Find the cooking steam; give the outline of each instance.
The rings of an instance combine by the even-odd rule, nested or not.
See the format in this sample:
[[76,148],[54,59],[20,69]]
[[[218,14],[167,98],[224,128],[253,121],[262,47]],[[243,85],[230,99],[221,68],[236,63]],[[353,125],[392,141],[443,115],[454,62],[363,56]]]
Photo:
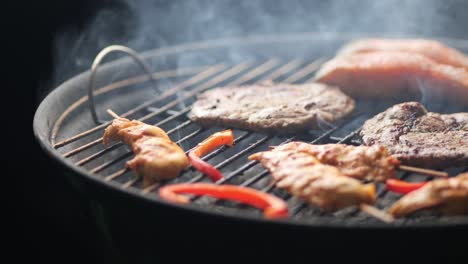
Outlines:
[[[81,72],[89,69],[96,54],[106,46],[114,44],[125,45],[139,52],[183,43],[222,38],[266,34],[309,32],[360,32],[367,33],[371,36],[381,36],[388,33],[430,38],[433,36],[466,38],[466,26],[461,19],[467,12],[468,5],[461,5],[461,0],[440,1],[436,0],[399,0],[317,1],[295,0],[276,1],[262,0],[229,0],[211,1],[207,0],[187,1],[176,0],[168,1],[141,1],[119,0],[117,4],[103,9],[93,18],[81,33],[71,28],[56,37],[55,72],[53,87]],[[181,56],[176,66],[200,65],[200,59],[206,64],[215,63],[214,58],[201,58],[197,56]],[[234,62],[241,57],[242,50],[231,49],[229,56]],[[119,79],[119,72],[115,73],[108,82]],[[121,57],[121,55],[109,56],[106,61]]]

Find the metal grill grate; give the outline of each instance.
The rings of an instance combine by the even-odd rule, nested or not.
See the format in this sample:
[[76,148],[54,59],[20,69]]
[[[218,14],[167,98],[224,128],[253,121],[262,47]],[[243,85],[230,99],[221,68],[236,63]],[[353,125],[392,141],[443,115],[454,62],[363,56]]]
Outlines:
[[[182,81],[166,90],[162,94],[124,112],[119,114],[123,117],[134,118],[160,127],[166,131],[169,136],[188,152],[195,145],[212,133],[226,128],[205,129],[193,123],[186,116],[198,94],[213,87],[256,83],[266,80],[272,80],[278,82],[295,83],[308,82],[323,61],[323,58],[307,62],[300,59],[285,61],[278,58],[272,58],[261,62],[249,61],[229,66],[222,64],[205,67],[198,67],[184,71],[179,69],[176,74],[170,71],[153,74],[154,79],[182,78]],[[254,161],[247,161],[247,156],[255,152],[268,149],[268,146],[283,144],[292,140],[299,140],[315,143],[336,143],[359,144],[355,136],[364,121],[387,107],[389,105],[373,106],[372,111],[356,113],[332,126],[325,127],[320,131],[313,131],[293,137],[279,137],[234,129],[235,144],[232,148],[222,147],[202,158],[222,171],[225,179],[216,184],[235,184],[251,187],[275,194],[288,202],[290,209],[290,221],[313,221],[319,217],[342,223],[351,220],[355,222],[364,221],[368,222],[379,221],[361,213],[357,208],[350,208],[331,213],[310,206],[270,184],[269,173],[261,165]],[[102,134],[109,122],[93,127],[78,134],[56,142],[56,138],[61,136],[61,127],[66,117],[76,106],[72,105],[56,123],[51,135],[51,141],[55,149],[77,166],[84,168],[103,181],[110,181],[118,183],[122,189],[135,189],[143,195],[157,199],[157,189],[166,184],[181,182],[195,182],[208,181],[206,177],[190,167],[175,179],[158,183],[145,183],[140,179],[135,178],[132,172],[124,168],[124,163],[134,155],[123,143],[116,143],[106,148],[102,143]],[[204,197],[200,198],[194,197],[192,206],[210,207],[213,211],[222,212],[233,210],[241,210],[245,214],[261,217],[260,212],[245,205]],[[382,184],[378,184],[378,198],[377,207],[386,208],[396,200],[399,196],[387,192]],[[119,82],[98,90],[97,94],[103,94],[117,88],[139,82],[144,82],[144,78],[135,78]],[[405,224],[422,219],[430,219],[437,216],[422,215],[398,220],[395,224]],[[421,180],[430,178],[414,174],[401,172],[398,177],[409,180]],[[446,171],[451,175],[467,170],[467,168],[456,168]],[[361,103],[358,99],[357,112]]]

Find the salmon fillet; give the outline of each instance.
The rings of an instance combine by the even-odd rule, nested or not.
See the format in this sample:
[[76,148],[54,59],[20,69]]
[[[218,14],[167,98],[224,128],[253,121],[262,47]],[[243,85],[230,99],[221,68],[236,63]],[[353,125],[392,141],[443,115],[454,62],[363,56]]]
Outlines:
[[383,51],[379,52],[351,54],[347,56],[338,56],[324,64],[315,76],[316,81],[337,86],[344,92],[352,96],[363,97],[388,98],[410,100],[420,100],[422,96],[428,96],[432,98],[446,98],[453,102],[460,103],[468,103],[468,70],[438,63],[424,56],[419,54],[395,51]]
[[434,40],[422,39],[385,39],[371,38],[369,39],[362,39],[354,41],[346,45],[338,52],[338,56],[360,53],[364,53],[380,51],[399,51],[420,54],[438,63],[450,65],[456,67],[464,68],[468,70],[468,57],[457,50],[447,46],[440,42]]

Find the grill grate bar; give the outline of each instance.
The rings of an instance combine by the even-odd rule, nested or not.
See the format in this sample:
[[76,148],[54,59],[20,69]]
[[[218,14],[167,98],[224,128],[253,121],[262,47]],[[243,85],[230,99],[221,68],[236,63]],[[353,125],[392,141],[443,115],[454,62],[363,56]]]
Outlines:
[[241,77],[229,83],[228,85],[234,86],[242,84],[247,82],[266,72],[274,67],[279,63],[279,59],[275,58],[272,58],[263,64],[252,70]]
[[250,178],[246,181],[241,184],[240,186],[248,187],[249,186],[253,184],[268,174],[269,174],[269,171],[267,170],[265,170],[261,172]]
[[108,152],[117,148],[123,145],[123,143],[122,142],[118,142],[89,156],[85,158],[84,158],[76,163],[74,163],[78,166],[81,166],[103,155]]
[[[221,64],[219,65],[215,65],[202,72],[175,86],[169,89],[164,93],[162,95],[155,98],[147,101],[140,105],[134,108],[129,110],[121,115],[121,117],[126,117],[131,115],[139,111],[144,109],[154,103],[162,100],[174,94],[180,90],[191,86],[219,72],[225,68],[225,66]],[[109,121],[85,131],[78,134],[69,138],[54,144],[54,148],[58,148],[68,144],[108,126],[111,122]]]
[[262,189],[260,190],[263,192],[267,193],[272,191],[275,187],[275,182],[271,182],[269,185]]
[[324,58],[320,58],[313,61],[313,62],[307,65],[307,66],[296,72],[292,75],[285,79],[284,82],[289,83],[293,83],[312,73],[319,68],[322,63],[324,60]]
[[82,151],[92,147],[96,145],[97,145],[102,142],[102,138],[103,137],[99,138],[83,145],[63,154],[64,157],[67,158],[72,156]]
[[125,189],[131,186],[137,182],[138,182],[139,178],[140,177],[135,177],[133,178],[127,182],[122,185],[121,188],[124,189]]
[[[246,170],[256,164],[258,162],[252,161],[247,163],[246,164],[230,174],[223,179],[222,179],[215,183],[218,184],[222,184],[231,179],[240,173]],[[261,145],[271,138],[271,136],[265,136],[253,144],[241,151],[242,152],[244,153],[256,147]]]
[[303,62],[301,59],[294,59],[282,66],[272,72],[266,76],[260,79],[260,81],[270,80],[274,80],[286,74],[300,66]]
[[97,167],[94,167],[96,168],[90,170],[92,174],[93,173],[97,173],[110,166],[126,158],[131,156],[132,153],[131,152],[127,152],[112,160],[104,163]]
[[175,127],[170,130],[169,129],[166,133],[169,135],[182,129],[190,125],[191,123],[192,125],[192,121],[190,120],[188,120],[184,122]]
[[106,179],[103,180],[108,181],[109,181],[121,176],[130,170],[126,167],[122,169],[104,178]]

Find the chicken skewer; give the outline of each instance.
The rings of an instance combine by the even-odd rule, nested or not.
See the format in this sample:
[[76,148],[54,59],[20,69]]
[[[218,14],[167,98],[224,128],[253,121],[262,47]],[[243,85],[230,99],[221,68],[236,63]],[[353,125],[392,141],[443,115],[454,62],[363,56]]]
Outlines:
[[[302,142],[291,142],[284,145],[272,148],[272,150],[251,155],[249,159],[260,161],[271,172],[277,187],[287,189],[290,193],[324,209],[339,209],[351,205],[359,205],[361,210],[387,222],[393,217],[367,204],[373,203],[372,192],[368,184],[365,189],[359,180],[381,182],[391,178],[396,178],[396,169],[401,169],[399,161],[388,153],[385,147],[376,145],[372,146],[352,146],[341,144],[314,145]],[[447,173],[410,167],[412,171],[424,172],[434,176],[448,177]]]
[[332,211],[350,206],[366,204],[360,207],[362,210],[385,222],[393,221],[393,217],[376,208],[369,205],[376,201],[375,185],[373,183],[365,184],[356,179],[346,176],[336,167],[324,164],[312,154],[306,150],[298,151],[297,146],[301,142],[292,142],[276,147],[270,151],[259,152],[249,156],[249,159],[258,161],[269,170],[277,187],[285,189],[293,195],[301,198],[307,202],[317,206],[325,210]]
[[396,169],[414,172],[436,177],[448,177],[448,173],[438,171],[400,165],[399,160],[391,155],[384,146],[377,145],[367,146],[356,146],[341,144],[333,144],[315,145],[296,141],[295,146],[298,151],[305,151],[316,157],[322,163],[337,167],[344,175],[361,180],[382,182],[390,178],[396,178]]
[[395,217],[400,217],[414,213],[423,210],[434,210],[446,215],[455,215],[468,214],[468,173],[464,173],[455,177],[447,179],[438,179],[428,183],[419,189],[412,192],[404,196],[389,208],[388,212]]
[[127,161],[126,166],[135,172],[139,176],[143,176],[146,181],[156,181],[173,178],[180,174],[181,171],[188,167],[189,161],[182,148],[172,141],[166,133],[158,127],[149,125],[137,120],[131,120],[120,117],[110,109],[106,111],[115,118],[112,123],[106,129],[103,138],[103,144],[107,145],[112,141],[121,141],[130,146],[135,154],[135,157],[131,160]]

